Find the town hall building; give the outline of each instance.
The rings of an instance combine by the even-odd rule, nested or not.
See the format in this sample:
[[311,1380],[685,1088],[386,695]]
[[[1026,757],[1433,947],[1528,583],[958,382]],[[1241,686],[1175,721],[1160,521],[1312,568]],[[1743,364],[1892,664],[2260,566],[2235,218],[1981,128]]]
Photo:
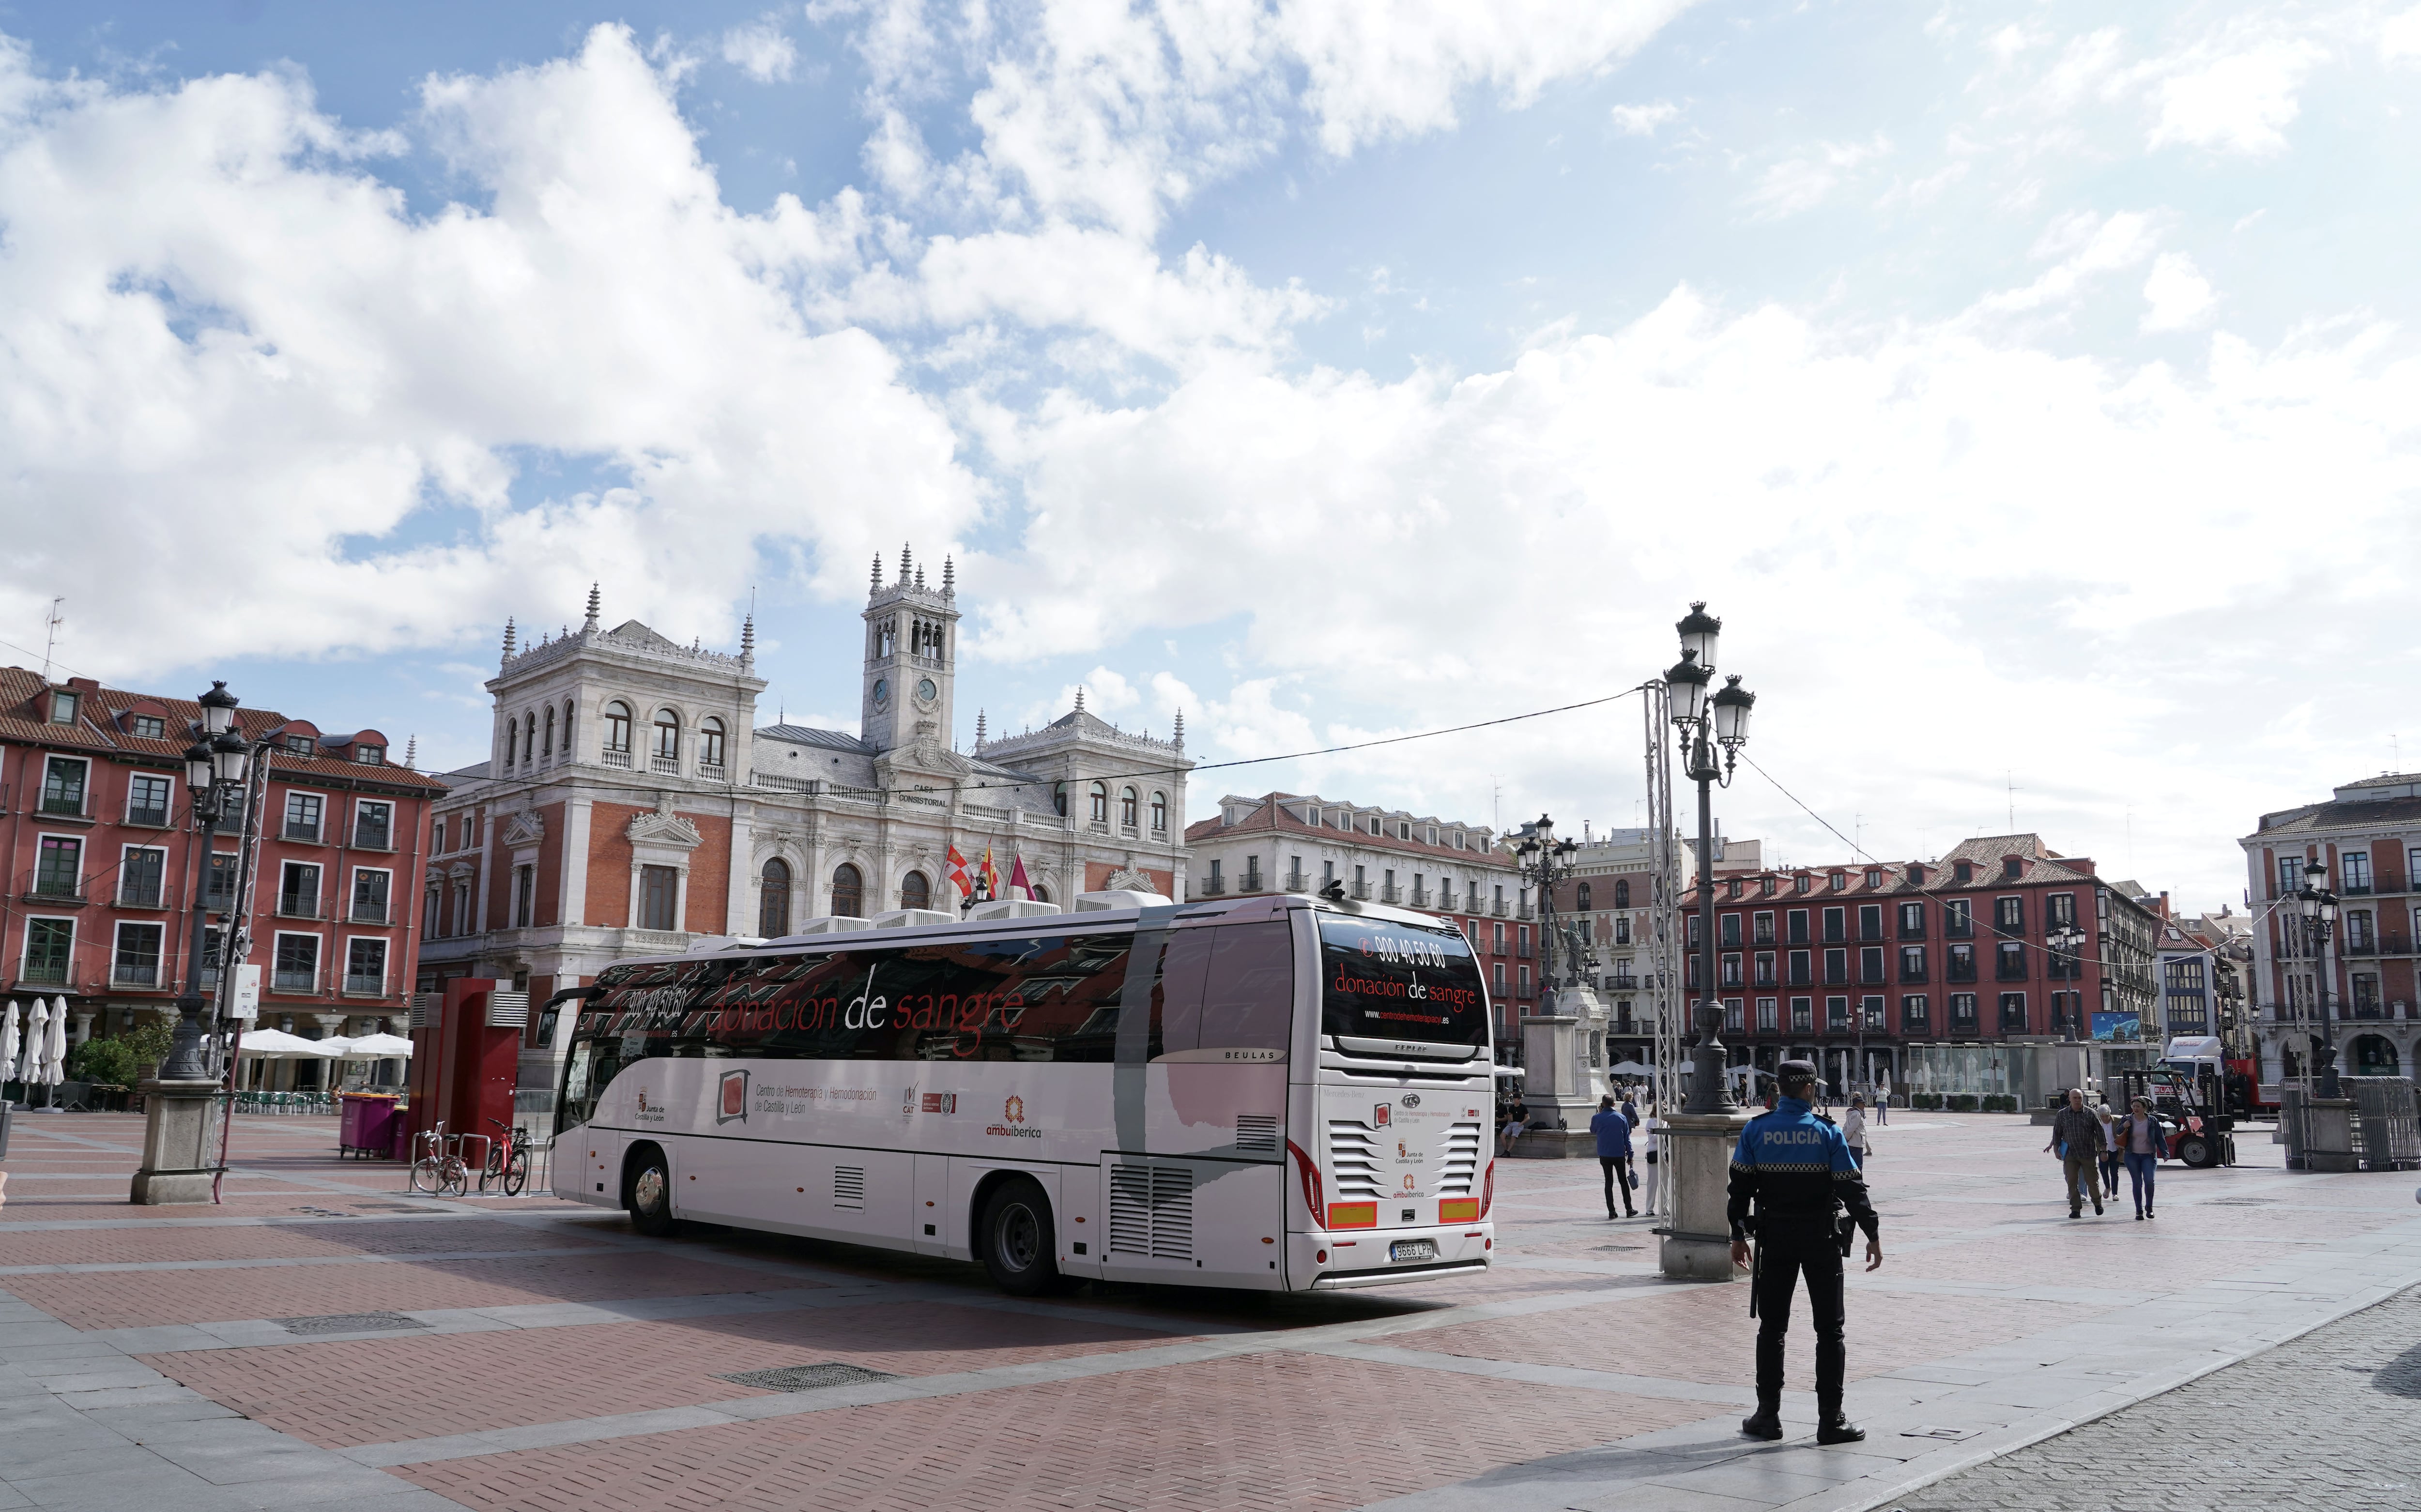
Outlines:
[[866,609],[859,733],[758,724],[753,617],[735,655],[676,644],[634,619],[606,630],[596,590],[579,630],[523,646],[508,622],[499,673],[486,684],[495,702],[494,745],[488,761],[445,775],[450,790],[434,807],[418,986],[425,992],[458,975],[508,979],[539,1000],[587,981],[616,959],[685,950],[704,936],[781,938],[834,916],[877,920],[897,910],[956,918],[964,898],[952,883],[952,849],[976,871],[989,851],[1003,897],[1022,869],[1030,899],[1068,906],[1080,892],[1124,888],[1185,897],[1185,757],[1181,714],[1170,740],[1120,730],[1077,706],[1047,727],[991,740],[981,726],[967,752],[952,741],[961,613],[951,564],[935,585],[904,550],[895,580],[876,561]]

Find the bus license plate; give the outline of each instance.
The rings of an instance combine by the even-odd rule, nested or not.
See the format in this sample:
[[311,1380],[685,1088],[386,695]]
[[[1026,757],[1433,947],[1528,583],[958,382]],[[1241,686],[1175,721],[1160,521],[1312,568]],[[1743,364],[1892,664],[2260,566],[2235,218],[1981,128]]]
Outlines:
[[1427,1238],[1394,1241],[1390,1248],[1390,1257],[1392,1262],[1434,1261],[1440,1256],[1435,1240]]

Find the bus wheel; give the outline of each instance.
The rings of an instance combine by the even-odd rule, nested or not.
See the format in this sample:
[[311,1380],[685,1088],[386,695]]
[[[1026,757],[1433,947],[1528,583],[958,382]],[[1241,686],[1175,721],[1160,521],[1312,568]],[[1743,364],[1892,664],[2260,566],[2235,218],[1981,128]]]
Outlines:
[[2209,1140],[2205,1136],[2190,1134],[2179,1140],[2177,1147],[2179,1158],[2183,1164],[2191,1168],[2206,1168],[2215,1163]]
[[633,1153],[626,1180],[625,1202],[634,1229],[644,1236],[661,1238],[669,1236],[674,1230],[669,1196],[671,1189],[668,1166],[663,1152],[655,1146],[643,1146]]
[[978,1225],[978,1253],[995,1284],[1013,1296],[1035,1296],[1049,1290],[1058,1279],[1055,1253],[1055,1236],[1048,1201],[1039,1184],[1022,1176],[1004,1181],[988,1195]]

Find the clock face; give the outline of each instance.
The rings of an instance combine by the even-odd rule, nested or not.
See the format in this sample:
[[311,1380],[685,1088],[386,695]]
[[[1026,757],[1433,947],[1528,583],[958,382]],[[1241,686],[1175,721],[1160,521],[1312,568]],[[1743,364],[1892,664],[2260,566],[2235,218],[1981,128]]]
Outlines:
[[929,678],[919,679],[916,689],[916,694],[919,699],[930,701],[936,697],[937,690],[935,683]]
[[887,679],[879,678],[873,688],[873,698],[878,707],[887,702],[889,693]]

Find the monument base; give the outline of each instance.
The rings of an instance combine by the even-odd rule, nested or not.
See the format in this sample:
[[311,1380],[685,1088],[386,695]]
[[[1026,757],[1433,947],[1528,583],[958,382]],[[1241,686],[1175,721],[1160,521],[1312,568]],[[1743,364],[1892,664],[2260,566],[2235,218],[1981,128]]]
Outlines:
[[1595,1159],[1596,1140],[1586,1129],[1565,1129],[1531,1130],[1515,1142],[1512,1150],[1513,1158],[1531,1159]]
[[225,1095],[217,1081],[144,1081],[138,1086],[146,1100],[146,1125],[142,1163],[133,1177],[129,1202],[140,1205],[210,1203],[217,1169]]
[[2304,1102],[2306,1144],[2303,1152],[2306,1170],[2322,1173],[2356,1172],[2360,1165],[2353,1147],[2355,1103],[2351,1099],[2323,1099],[2315,1097]]
[[1745,1110],[1728,1114],[1702,1115],[1675,1114],[1663,1119],[1661,1167],[1671,1196],[1671,1222],[1660,1231],[1660,1268],[1664,1275],[1679,1279],[1732,1282],[1747,1274],[1731,1261],[1727,1210],[1730,1159],[1742,1129],[1754,1115]]

